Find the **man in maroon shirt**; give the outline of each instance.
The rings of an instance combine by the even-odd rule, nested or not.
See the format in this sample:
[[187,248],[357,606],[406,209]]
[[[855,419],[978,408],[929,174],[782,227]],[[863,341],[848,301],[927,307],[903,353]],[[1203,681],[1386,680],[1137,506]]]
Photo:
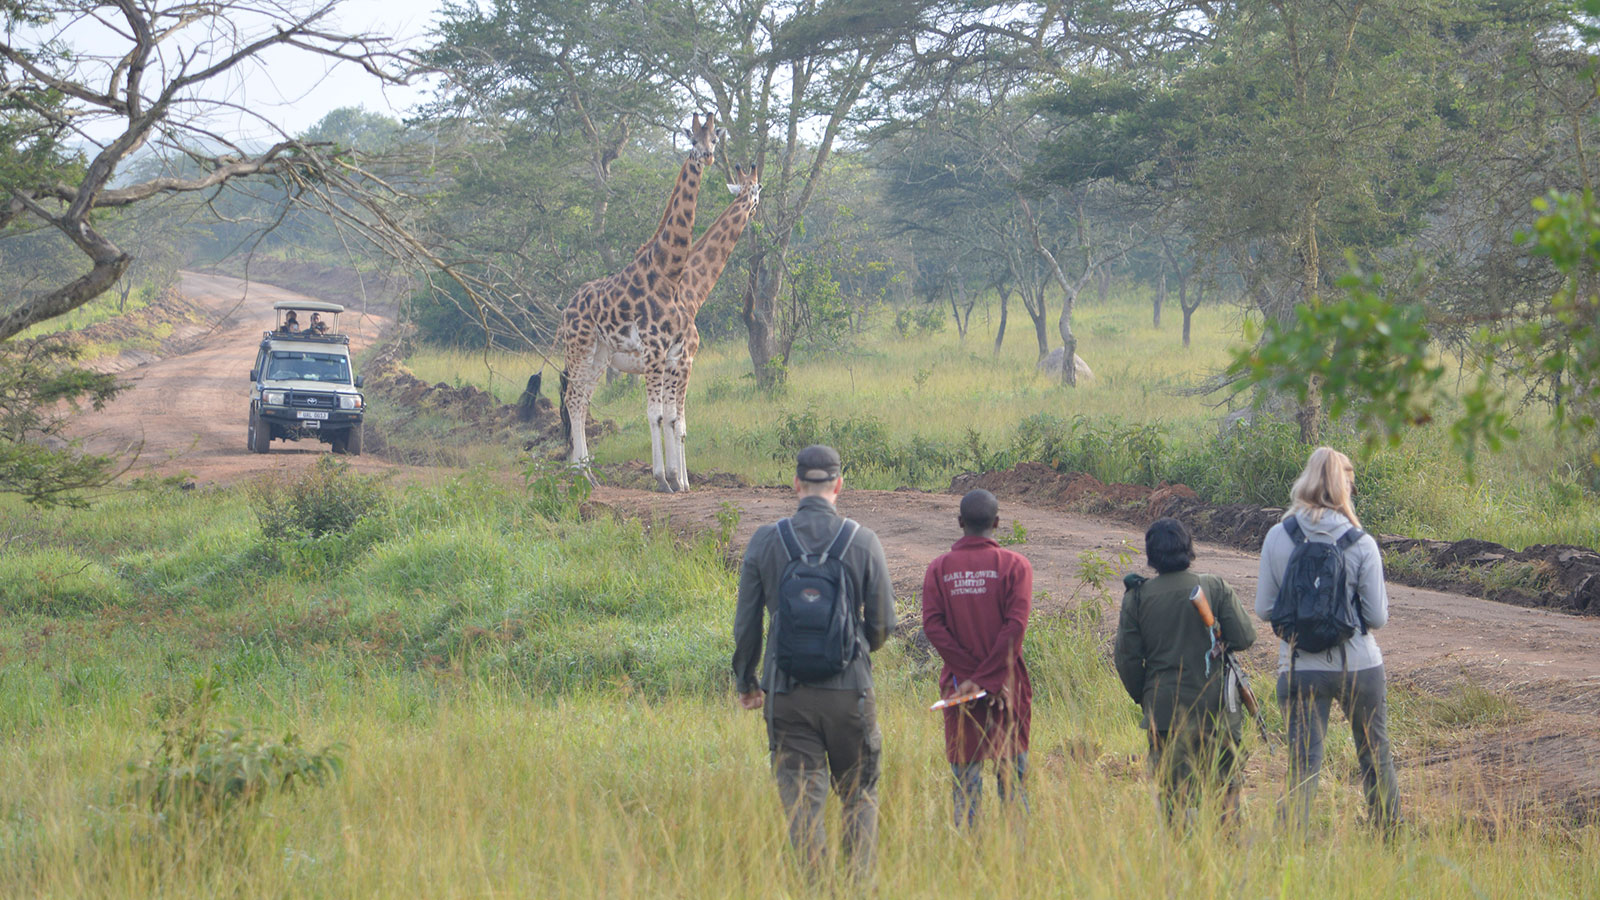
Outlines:
[[1027,808],[1022,782],[1026,772],[1032,690],[1021,651],[1031,605],[1032,571],[1030,562],[1020,554],[1001,547],[992,535],[999,523],[997,499],[982,489],[969,492],[961,500],[958,522],[966,535],[930,564],[925,575],[922,599],[923,633],[944,661],[938,686],[945,699],[964,699],[986,690],[988,696],[949,706],[944,711],[946,751],[955,779],[953,790],[956,825],[972,824],[976,817],[982,788],[982,760],[994,759],[1000,799],[1020,799]]

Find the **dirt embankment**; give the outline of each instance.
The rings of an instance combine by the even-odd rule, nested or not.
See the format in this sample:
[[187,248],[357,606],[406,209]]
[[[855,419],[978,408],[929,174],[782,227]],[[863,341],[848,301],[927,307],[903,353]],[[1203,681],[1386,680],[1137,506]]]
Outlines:
[[90,355],[84,364],[87,368],[106,373],[119,373],[181,352],[209,330],[205,308],[187,297],[175,286],[163,291],[148,305],[116,317],[61,335]]
[[[366,449],[412,465],[436,462],[436,454],[408,450],[407,423],[419,415],[430,415],[436,423],[447,423],[448,434],[433,434],[429,443],[444,441],[475,444],[511,442],[526,450],[561,457],[565,443],[559,415],[553,395],[559,389],[553,378],[547,382],[540,373],[531,376],[516,404],[501,404],[495,396],[470,384],[427,383],[403,364],[404,341],[392,340],[364,363],[364,389],[374,403],[405,412],[402,419],[382,419],[369,426]],[[590,419],[587,426],[591,441],[616,430],[614,422]]]
[[[1534,545],[1520,551],[1482,540],[1439,541],[1408,538],[1395,535],[1375,535],[1387,559],[1405,565],[1389,565],[1389,579],[1421,587],[1444,589],[1522,606],[1546,608],[1577,614],[1600,616],[1600,553],[1585,547],[1566,545]],[[1001,496],[1055,509],[1110,516],[1142,527],[1164,515],[1182,519],[1197,539],[1257,551],[1270,528],[1282,519],[1284,509],[1241,504],[1217,505],[1201,501],[1187,485],[1161,485],[1155,488],[1124,484],[1105,484],[1084,473],[1060,473],[1041,463],[1028,462],[1005,471],[961,475],[952,480],[950,491],[958,493],[981,487]]]

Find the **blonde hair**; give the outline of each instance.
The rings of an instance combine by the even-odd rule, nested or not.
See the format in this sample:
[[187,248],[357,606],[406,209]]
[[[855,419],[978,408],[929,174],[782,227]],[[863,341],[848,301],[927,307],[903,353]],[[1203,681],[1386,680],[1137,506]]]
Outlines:
[[1355,528],[1362,527],[1351,502],[1353,482],[1353,465],[1347,455],[1323,445],[1312,452],[1304,469],[1293,484],[1290,494],[1291,505],[1284,518],[1303,512],[1307,520],[1313,523],[1320,521],[1324,513],[1331,510],[1343,514]]

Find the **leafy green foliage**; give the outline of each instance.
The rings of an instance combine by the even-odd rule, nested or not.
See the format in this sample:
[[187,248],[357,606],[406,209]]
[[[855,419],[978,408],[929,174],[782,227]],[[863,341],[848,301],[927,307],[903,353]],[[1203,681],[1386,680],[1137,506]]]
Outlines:
[[1266,396],[1291,396],[1303,404],[1318,386],[1329,400],[1328,413],[1335,420],[1349,411],[1373,441],[1382,435],[1393,446],[1406,428],[1430,422],[1438,384],[1444,373],[1443,366],[1431,359],[1426,313],[1420,305],[1391,303],[1382,293],[1381,275],[1363,273],[1351,259],[1353,271],[1340,280],[1345,298],[1331,301],[1318,298],[1297,307],[1289,320],[1269,320],[1260,343],[1237,351],[1228,371],[1242,386],[1266,388]]
[[1531,201],[1538,212],[1531,235],[1518,235],[1525,242],[1531,241],[1534,254],[1547,257],[1568,280],[1544,307],[1509,331],[1512,345],[1526,365],[1536,369],[1557,386],[1567,381],[1570,390],[1555,389],[1552,399],[1558,429],[1592,430],[1600,409],[1600,398],[1594,397],[1596,385],[1600,385],[1600,259],[1600,208],[1592,189],[1577,192],[1552,191],[1548,196]]
[[524,486],[534,511],[551,520],[575,520],[582,506],[592,492],[592,485],[581,468],[559,461],[530,456],[523,470]]
[[798,413],[785,413],[772,433],[752,437],[767,446],[771,459],[791,462],[800,449],[815,443],[827,444],[840,452],[846,474],[868,470],[893,475],[907,484],[918,484],[954,468],[964,454],[958,445],[915,435],[903,442],[894,440],[884,422],[874,417],[853,417],[821,419],[814,408]]
[[1019,520],[1013,519],[1010,533],[999,537],[997,542],[1003,546],[1015,546],[1027,543],[1028,539],[1028,530]]
[[171,715],[153,755],[127,764],[129,799],[171,822],[215,822],[276,794],[292,794],[302,785],[320,786],[338,776],[344,764],[337,744],[314,751],[307,750],[292,731],[275,740],[238,723],[216,724],[222,685],[215,677],[195,678],[191,697]]
[[285,485],[274,482],[261,482],[253,489],[257,516],[264,536],[271,542],[347,534],[363,519],[381,514],[387,505],[386,495],[373,477],[354,474],[348,462],[331,455],[325,455],[310,469]]
[[70,414],[88,408],[99,411],[125,387],[115,376],[84,369],[72,364],[81,353],[75,345],[54,338],[0,343],[0,492],[16,493],[41,506],[84,506],[83,491],[104,487],[122,471],[115,456],[82,453],[80,441],[61,438]]

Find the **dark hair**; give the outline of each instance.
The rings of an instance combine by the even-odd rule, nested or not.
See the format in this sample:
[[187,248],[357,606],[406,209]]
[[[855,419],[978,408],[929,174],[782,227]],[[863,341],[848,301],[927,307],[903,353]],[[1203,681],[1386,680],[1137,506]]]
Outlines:
[[1149,565],[1161,574],[1186,570],[1194,560],[1195,556],[1192,536],[1184,524],[1176,518],[1164,517],[1151,524],[1145,535],[1146,552]]
[[958,521],[968,535],[980,535],[996,527],[998,515],[998,501],[991,492],[983,489],[975,489],[965,494],[960,503]]

